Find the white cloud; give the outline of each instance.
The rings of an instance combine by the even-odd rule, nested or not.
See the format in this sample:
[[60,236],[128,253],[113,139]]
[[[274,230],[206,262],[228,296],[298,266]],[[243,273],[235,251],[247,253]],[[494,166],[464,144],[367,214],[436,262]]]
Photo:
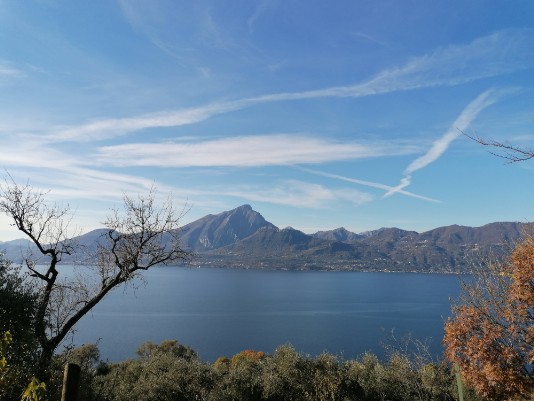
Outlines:
[[19,69],[14,67],[10,62],[4,60],[0,60],[0,78],[4,77],[9,78],[22,78],[26,75],[25,74],[22,70]]
[[153,144],[149,143],[139,143],[101,147],[96,158],[96,162],[117,166],[154,166],[165,167],[234,166],[241,167],[313,163],[414,153],[418,148],[409,145],[403,146],[390,143],[344,143],[298,135],[279,134],[270,135],[234,137],[210,140],[193,143],[174,142]]
[[350,202],[357,205],[369,202],[373,199],[372,195],[361,191],[348,189],[334,190],[325,187],[319,184],[303,182],[296,180],[288,180],[272,188],[243,187],[239,187],[232,189],[218,192],[219,195],[238,197],[248,201],[269,203],[287,206],[310,208],[318,209],[323,208],[330,207],[339,201]]
[[103,119],[76,126],[64,127],[60,129],[54,128],[54,134],[49,134],[48,141],[88,141],[99,140],[148,128],[181,126],[200,122],[217,115],[234,111],[264,103],[319,98],[346,97],[362,97],[401,91],[440,86],[452,86],[476,80],[505,74],[534,67],[534,54],[531,50],[531,45],[534,41],[534,29],[499,31],[466,44],[437,49],[434,53],[413,58],[402,66],[385,70],[368,80],[354,85],[341,86],[315,90],[269,94],[223,102],[217,102],[197,107],[148,114],[127,118]]
[[45,168],[62,169],[68,169],[78,162],[73,158],[57,150],[41,146],[22,139],[18,141],[4,141],[3,145],[0,149],[0,168],[15,167],[15,168],[30,167],[41,169]]
[[225,102],[227,103],[213,104],[195,108],[189,108],[173,112],[165,112],[145,114],[137,117],[109,119],[98,120],[77,126],[73,126],[60,128],[55,128],[56,133],[48,135],[45,139],[51,142],[76,141],[87,142],[100,140],[149,128],[172,127],[187,125],[199,122],[218,114],[225,113],[240,108],[240,104],[235,102]]

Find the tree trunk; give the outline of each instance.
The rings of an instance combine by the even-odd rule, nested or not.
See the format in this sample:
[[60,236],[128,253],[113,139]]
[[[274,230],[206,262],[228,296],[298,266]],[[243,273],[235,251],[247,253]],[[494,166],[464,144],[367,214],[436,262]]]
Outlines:
[[51,363],[54,351],[54,347],[49,345],[45,345],[42,349],[41,353],[39,357],[37,370],[36,375],[41,382],[48,383],[51,375],[50,368]]

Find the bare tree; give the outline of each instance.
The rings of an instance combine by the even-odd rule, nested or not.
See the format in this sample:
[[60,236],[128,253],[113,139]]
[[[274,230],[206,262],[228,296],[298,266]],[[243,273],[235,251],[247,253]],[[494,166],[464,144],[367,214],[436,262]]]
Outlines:
[[71,218],[68,206],[64,207],[46,202],[46,192],[39,191],[28,184],[19,186],[9,175],[0,186],[0,210],[11,218],[15,227],[27,236],[37,250],[37,255],[28,255],[24,266],[33,278],[37,299],[36,311],[33,329],[40,346],[39,365],[36,373],[41,380],[46,380],[50,363],[54,352],[80,319],[96,305],[114,288],[137,277],[139,272],[157,265],[174,263],[187,260],[191,254],[181,249],[179,238],[180,233],[179,222],[184,213],[177,213],[170,199],[159,205],[156,201],[156,194],[154,188],[145,196],[134,198],[125,195],[122,209],[115,209],[104,223],[107,229],[105,236],[99,241],[97,252],[91,264],[83,267],[78,275],[67,274],[60,262],[67,256],[79,252],[81,247],[71,239],[69,225]]
[[521,147],[513,145],[507,142],[502,142],[490,139],[485,139],[479,136],[466,134],[464,133],[466,136],[481,145],[489,147],[494,149],[494,151],[490,151],[490,153],[498,157],[505,159],[509,163],[514,163],[528,160],[534,158],[534,149],[526,147]]

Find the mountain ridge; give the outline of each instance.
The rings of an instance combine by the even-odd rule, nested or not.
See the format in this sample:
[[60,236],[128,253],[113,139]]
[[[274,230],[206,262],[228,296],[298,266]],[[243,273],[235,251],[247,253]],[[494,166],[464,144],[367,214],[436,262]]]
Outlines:
[[[468,272],[473,265],[482,264],[491,257],[502,257],[510,248],[510,244],[517,240],[523,231],[534,229],[534,223],[496,222],[477,227],[471,227],[452,224],[419,233],[394,227],[384,228],[357,234],[342,227],[310,234],[288,227],[281,229],[268,221],[249,205],[245,204],[234,209],[216,214],[209,214],[180,228],[182,245],[184,249],[194,254],[193,263],[199,266],[296,270],[335,270],[447,272],[461,273]],[[0,243],[0,249],[4,250],[8,259],[19,262],[23,259],[23,254],[32,248],[30,241],[18,239]],[[98,239],[107,230],[97,229],[75,238],[86,251],[95,250]],[[67,263],[82,259],[76,255],[63,261]]]

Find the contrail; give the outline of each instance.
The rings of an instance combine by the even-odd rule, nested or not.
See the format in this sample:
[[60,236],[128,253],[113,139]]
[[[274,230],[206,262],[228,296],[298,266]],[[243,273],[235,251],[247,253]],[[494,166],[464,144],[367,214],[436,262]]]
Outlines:
[[454,140],[458,138],[462,132],[466,130],[471,123],[479,114],[483,110],[497,101],[497,96],[494,96],[494,90],[488,90],[479,95],[478,97],[469,103],[444,135],[433,143],[432,147],[423,155],[412,161],[404,171],[404,175],[399,184],[387,191],[384,197],[388,197],[396,193],[401,193],[401,191],[411,183],[411,177],[412,173],[425,167],[437,160],[442,156]]
[[[335,174],[328,173],[298,166],[295,167],[300,170],[312,174],[325,177],[353,183],[374,188],[380,189],[386,191],[390,191],[397,187],[391,187],[391,186],[379,183],[356,179]],[[439,200],[438,200],[420,195],[411,192],[405,191],[401,189],[397,193],[419,199],[436,203],[443,203]]]

